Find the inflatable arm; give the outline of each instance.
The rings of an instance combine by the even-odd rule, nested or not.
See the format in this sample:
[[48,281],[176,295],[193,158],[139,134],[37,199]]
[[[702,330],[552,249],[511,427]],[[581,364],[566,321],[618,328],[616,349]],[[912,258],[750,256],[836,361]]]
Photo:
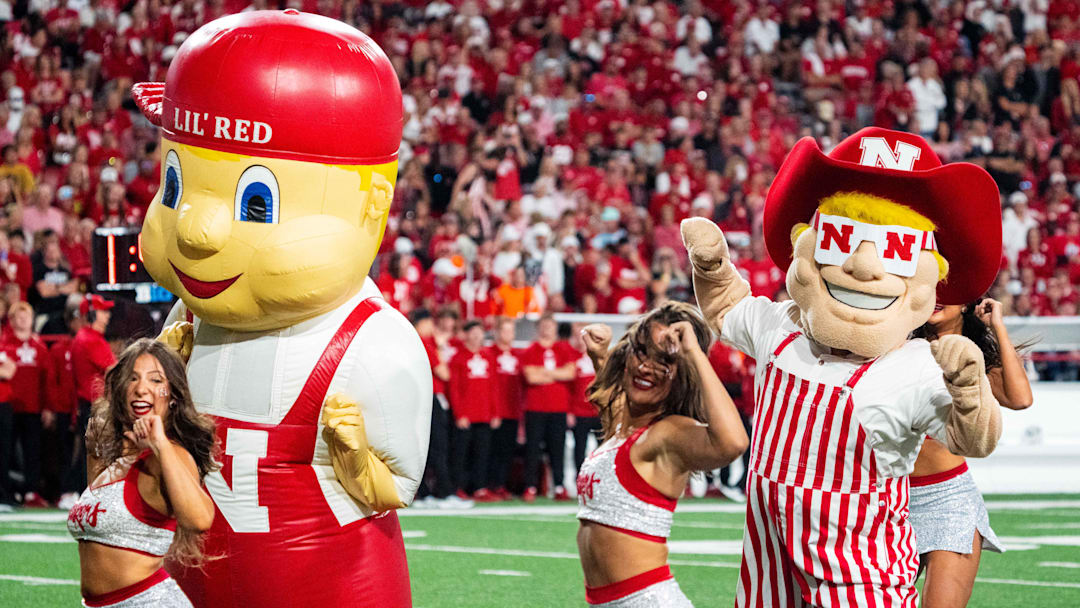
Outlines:
[[372,316],[356,337],[348,355],[354,365],[342,390],[332,389],[321,414],[322,436],[328,447],[336,476],[349,495],[366,508],[377,512],[407,506],[412,500],[419,485],[426,463],[432,403],[432,378],[425,350],[415,331],[405,318],[393,310],[385,309]]
[[739,274],[731,261],[726,241],[720,228],[705,218],[690,218],[682,221],[681,226],[682,238],[693,266],[693,283],[698,305],[708,323],[718,335],[721,331],[724,316],[741,300],[751,295],[750,286]]

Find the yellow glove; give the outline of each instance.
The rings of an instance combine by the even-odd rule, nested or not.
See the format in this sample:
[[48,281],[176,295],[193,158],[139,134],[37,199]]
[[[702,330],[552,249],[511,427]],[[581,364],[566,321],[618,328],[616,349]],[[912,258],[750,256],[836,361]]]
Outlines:
[[157,338],[158,341],[162,342],[177,351],[183,361],[187,362],[192,352],[194,336],[193,327],[192,323],[184,321],[177,321],[164,328]]
[[322,435],[329,448],[330,456],[337,479],[351,496],[363,505],[377,512],[381,512],[406,506],[399,497],[389,467],[371,450],[367,437],[362,413],[358,405],[342,394],[334,394],[327,399],[322,410],[321,421],[324,426]]

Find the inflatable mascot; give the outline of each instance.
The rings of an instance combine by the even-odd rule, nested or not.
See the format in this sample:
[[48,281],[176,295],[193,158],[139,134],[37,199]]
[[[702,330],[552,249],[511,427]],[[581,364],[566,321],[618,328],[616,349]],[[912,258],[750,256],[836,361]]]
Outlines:
[[704,218],[685,220],[681,229],[693,266],[695,290],[702,312],[722,340],[757,360],[756,395],[742,564],[735,606],[915,606],[917,557],[907,515],[909,475],[924,436],[937,437],[958,455],[987,456],[1000,436],[1000,414],[986,377],[981,350],[962,336],[946,336],[931,344],[908,336],[931,316],[937,298],[942,304],[962,304],[978,298],[995,280],[1001,249],[1000,203],[996,185],[983,169],[963,162],[944,166],[922,137],[870,127],[847,138],[826,156],[809,137],[798,142],[780,169],[767,197],[762,222],[769,257],[786,273],[787,303],[754,296],[731,263],[721,230]]
[[367,274],[382,238],[393,191],[402,126],[402,97],[395,71],[385,54],[368,36],[336,20],[290,10],[247,12],[221,18],[199,28],[180,46],[164,82],[135,85],[136,104],[162,132],[162,185],[147,214],[140,242],[146,267],[157,282],[180,297],[161,336],[188,357],[192,395],[199,410],[217,417],[223,467],[204,482],[219,510],[205,544],[209,561],[200,569],[174,573],[196,607],[342,606],[401,607],[412,605],[403,540],[394,510],[410,503],[425,465],[433,385],[424,347],[410,324],[384,302]]

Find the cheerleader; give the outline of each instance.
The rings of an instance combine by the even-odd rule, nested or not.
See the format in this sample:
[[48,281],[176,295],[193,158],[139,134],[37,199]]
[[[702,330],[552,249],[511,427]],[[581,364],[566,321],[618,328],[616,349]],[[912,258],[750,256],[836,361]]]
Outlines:
[[602,325],[589,325],[581,334],[598,373],[589,394],[599,411],[603,428],[603,442],[582,465],[577,481],[580,525],[578,543],[589,605],[616,608],[652,607],[681,608],[692,606],[669,571],[667,543],[674,509],[693,471],[712,470],[733,461],[747,448],[748,438],[734,406],[706,356],[711,334],[694,307],[671,301],[638,320],[608,353],[611,329]]
[[183,362],[167,345],[148,339],[141,339],[129,346],[105,376],[105,396],[96,404],[86,437],[89,485],[69,513],[68,530],[79,543],[82,594],[85,607],[175,608],[192,606],[189,600],[162,567],[166,555],[180,563],[197,566],[202,560],[201,533],[209,529],[215,514],[213,502],[202,487],[202,478],[216,467],[212,454],[215,438],[213,421],[197,413],[191,400]]
[[[982,497],[969,472],[964,458],[953,454],[940,442],[927,437],[910,476],[910,520],[915,532],[921,568],[925,573],[922,595],[924,608],[949,608],[966,606],[971,594],[983,548],[1002,553],[1003,548],[990,526],[987,512]],[[992,299],[984,299],[976,304],[945,306],[938,305],[927,323],[914,332],[916,336],[932,340],[944,335],[959,334],[971,339],[982,351],[993,395],[1001,405],[1016,410],[1026,409],[1032,402],[1032,392],[1019,355],[1010,340],[1003,321],[1001,303]]]

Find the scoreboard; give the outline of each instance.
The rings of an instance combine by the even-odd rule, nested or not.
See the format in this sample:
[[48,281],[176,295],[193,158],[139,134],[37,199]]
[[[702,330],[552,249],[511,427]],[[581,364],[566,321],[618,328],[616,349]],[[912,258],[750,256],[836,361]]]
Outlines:
[[155,283],[143,265],[140,244],[141,228],[119,227],[115,228],[97,228],[92,236],[91,249],[92,273],[91,277],[92,289],[98,292],[134,291],[136,301],[141,303],[168,302],[173,299],[173,295]]

